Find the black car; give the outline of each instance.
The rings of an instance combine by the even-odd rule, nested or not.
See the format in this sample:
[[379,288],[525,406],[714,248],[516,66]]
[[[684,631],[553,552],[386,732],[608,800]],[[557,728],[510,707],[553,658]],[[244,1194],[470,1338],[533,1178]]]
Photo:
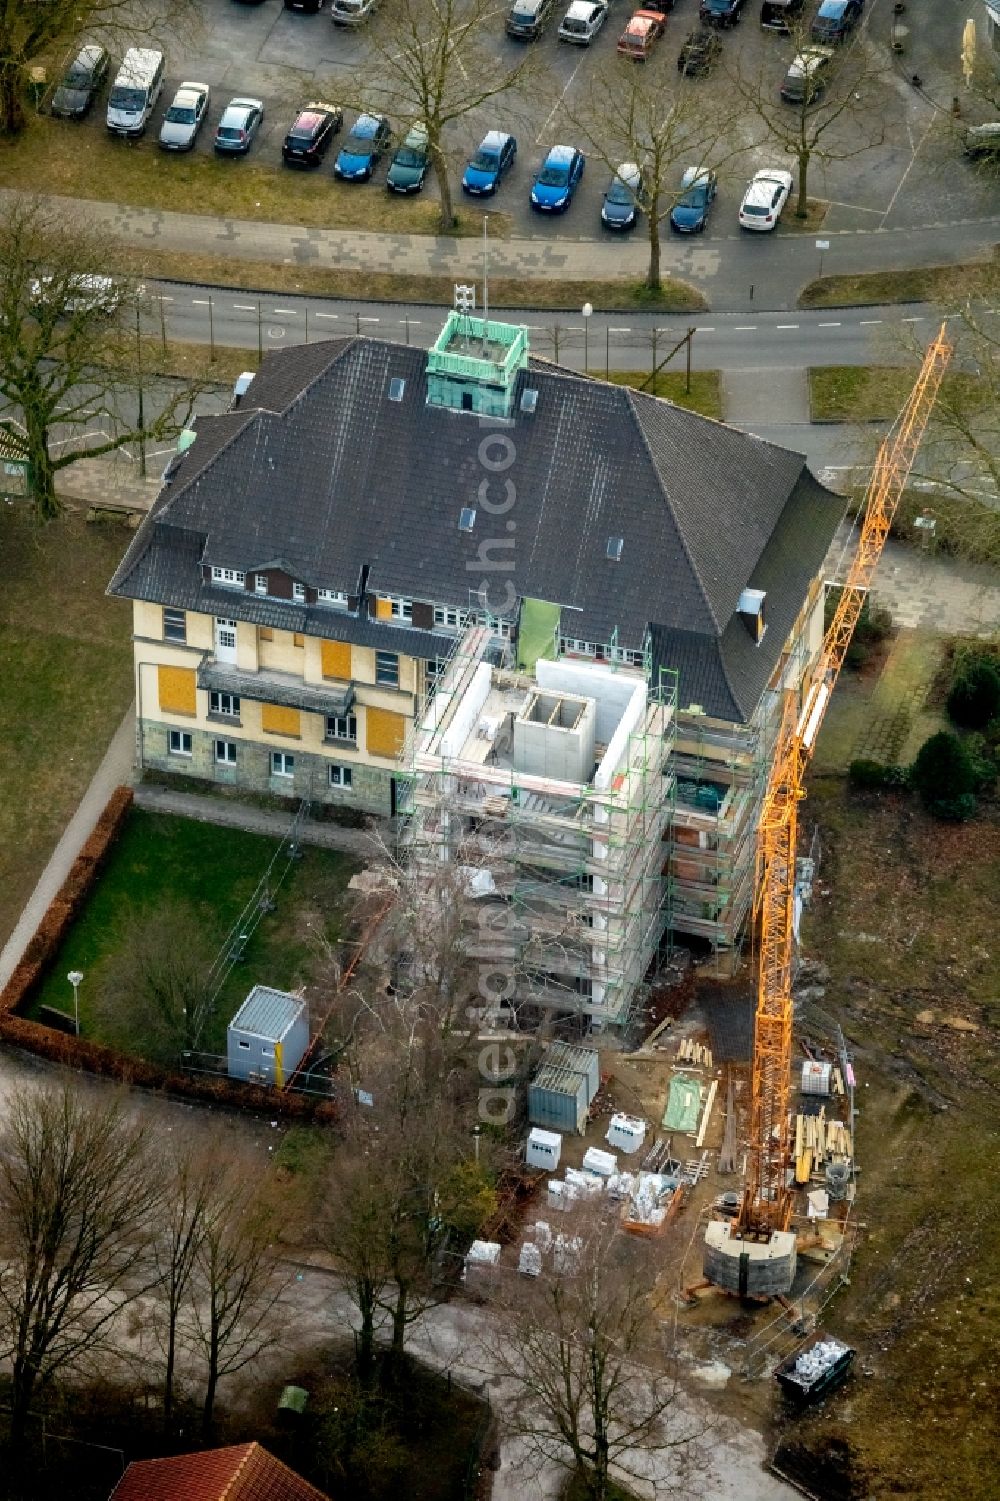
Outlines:
[[100,90],[108,74],[110,58],[106,48],[96,44],[88,44],[81,48],[53,95],[50,107],[52,114],[66,118],[81,118],[86,114]]
[[804,6],[804,0],[763,0],[760,18],[760,28],[777,32],[784,35],[790,35],[793,27],[800,19]]
[[703,23],[721,28],[735,25],[740,21],[746,0],[701,0],[699,8],[699,18]]
[[324,0],[284,0],[284,5],[286,9],[300,11],[304,13],[316,13],[322,9]]
[[313,101],[300,111],[283,141],[282,156],[286,164],[296,166],[318,166],[343,122],[343,111],[338,107]]
[[702,76],[710,72],[721,50],[721,41],[714,30],[703,28],[689,33],[683,44],[677,60],[678,72],[685,76]]

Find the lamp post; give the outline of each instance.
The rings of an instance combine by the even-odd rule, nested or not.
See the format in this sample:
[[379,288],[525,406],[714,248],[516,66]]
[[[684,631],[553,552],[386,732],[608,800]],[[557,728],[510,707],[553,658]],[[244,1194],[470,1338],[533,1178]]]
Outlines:
[[593,307],[590,302],[586,302],[582,308],[582,314],[584,321],[584,374],[588,374],[589,364],[589,345],[588,336],[589,320],[593,313]]
[[73,989],[74,999],[75,1034],[78,1038],[80,1034],[79,1011],[79,987],[84,977],[83,972],[77,970],[73,970],[68,973],[67,978]]

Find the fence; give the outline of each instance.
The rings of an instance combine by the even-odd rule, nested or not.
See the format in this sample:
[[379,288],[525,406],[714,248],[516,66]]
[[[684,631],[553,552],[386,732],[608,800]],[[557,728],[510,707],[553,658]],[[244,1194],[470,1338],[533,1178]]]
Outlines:
[[[316,1070],[309,1070],[296,1073],[282,1091],[262,1078],[249,1081],[253,1088],[267,1089],[277,1098],[287,1095],[289,1091],[329,1100],[336,1099],[337,1093],[334,1082],[329,1076]],[[229,1079],[227,1056],[191,1050],[186,1050],[180,1054],[178,1061],[180,1069],[187,1075],[204,1075]]]

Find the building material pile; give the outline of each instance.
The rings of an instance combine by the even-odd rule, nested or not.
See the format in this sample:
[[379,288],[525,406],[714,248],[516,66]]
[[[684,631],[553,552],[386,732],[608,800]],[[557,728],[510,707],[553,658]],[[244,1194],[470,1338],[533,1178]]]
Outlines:
[[713,1058],[711,1049],[695,1042],[693,1039],[683,1039],[679,1042],[676,1058],[678,1063],[685,1063],[709,1069],[713,1068]]
[[636,1177],[621,1210],[621,1222],[624,1229],[630,1233],[646,1235],[656,1235],[677,1211],[683,1192],[677,1177],[640,1171]]
[[686,1075],[674,1074],[669,1083],[667,1106],[661,1122],[666,1130],[695,1136],[705,1091],[698,1080]]
[[845,1378],[854,1356],[854,1350],[841,1341],[829,1336],[818,1336],[806,1348],[794,1354],[779,1365],[775,1373],[779,1382],[789,1394],[800,1400],[812,1400],[826,1393]]

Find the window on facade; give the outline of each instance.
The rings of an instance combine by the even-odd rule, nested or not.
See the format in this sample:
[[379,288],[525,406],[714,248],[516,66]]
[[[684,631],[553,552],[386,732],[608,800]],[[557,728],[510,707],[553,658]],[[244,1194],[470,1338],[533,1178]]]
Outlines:
[[268,579],[267,574],[257,573],[254,580],[255,590],[258,595],[268,595]]
[[290,778],[294,777],[294,756],[285,752],[276,751],[271,753],[271,770],[273,775],[277,777]]
[[434,607],[434,624],[451,628],[457,628],[464,624],[462,614],[458,609],[447,607]]
[[326,739],[356,742],[357,738],[357,720],[355,715],[331,715],[326,717]]
[[191,757],[192,753],[192,737],[191,733],[179,730],[170,730],[169,735],[169,754]]
[[238,1047],[241,1049],[248,1050],[250,1049],[250,1045],[249,1041],[242,1040],[238,1040]]
[[350,766],[339,764],[330,764],[329,769],[329,782],[331,786],[343,789],[351,789],[353,780],[353,770]]
[[348,597],[345,592],[326,589],[317,589],[317,602],[328,606],[347,609]]
[[260,1051],[263,1058],[274,1058],[274,1053],[273,1049],[262,1046]]
[[215,760],[218,765],[235,765],[237,757],[236,748],[236,743],[228,740],[216,739],[215,744]]
[[165,640],[173,641],[182,643],[186,642],[186,613],[181,610],[164,608],[163,613],[163,635]]
[[306,599],[306,589],[304,584],[293,581],[292,590],[293,601],[303,603]]
[[211,570],[212,583],[220,583],[229,587],[244,587],[246,579],[245,572],[228,568],[213,566]]
[[426,677],[429,683],[436,682],[439,677],[443,675],[445,663],[439,658],[426,660]]
[[399,679],[399,659],[397,654],[375,651],[375,674],[376,684],[398,687]]
[[409,599],[393,597],[390,596],[391,615],[395,618],[412,621],[413,607],[413,601]]
[[239,696],[223,692],[211,691],[209,697],[210,713],[236,718],[240,716],[241,702]]

